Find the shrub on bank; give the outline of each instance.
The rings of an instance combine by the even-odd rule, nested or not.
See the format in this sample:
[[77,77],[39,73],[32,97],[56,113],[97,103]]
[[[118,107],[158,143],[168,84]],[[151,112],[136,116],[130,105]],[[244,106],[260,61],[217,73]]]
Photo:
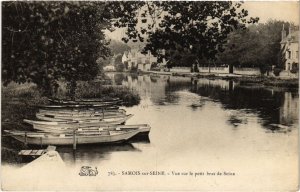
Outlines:
[[278,68],[274,68],[273,71],[273,72],[275,76],[279,76],[279,75],[282,70],[283,69]]
[[135,90],[129,89],[128,87],[124,86],[104,86],[97,82],[90,83],[84,82],[80,82],[76,91],[76,98],[119,98],[124,101],[124,105],[127,106],[131,106],[139,104],[140,100],[140,98],[138,94]]

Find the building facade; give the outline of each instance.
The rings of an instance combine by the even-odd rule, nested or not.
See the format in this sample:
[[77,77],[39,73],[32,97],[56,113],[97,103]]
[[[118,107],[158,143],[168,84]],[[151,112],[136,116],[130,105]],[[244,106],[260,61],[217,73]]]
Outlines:
[[[158,61],[157,57],[153,56],[149,50],[147,53],[148,54],[142,54],[142,49],[140,48],[133,48],[127,53],[128,52],[124,52],[122,59],[123,64],[124,63],[127,61],[128,65],[128,69],[130,70],[134,68],[141,71],[150,71],[151,67],[152,64],[157,63],[158,63]],[[165,60],[160,64],[163,66],[166,64]],[[124,57],[124,61],[123,59]]]
[[129,52],[125,51],[122,56],[122,62],[124,65],[126,61],[127,63],[128,57],[128,53]]
[[299,68],[299,31],[292,31],[290,26],[289,28],[289,32],[288,35],[287,35],[283,25],[282,33],[281,48],[283,52],[285,60],[284,66],[284,70],[288,72],[289,72],[292,70],[298,70]]

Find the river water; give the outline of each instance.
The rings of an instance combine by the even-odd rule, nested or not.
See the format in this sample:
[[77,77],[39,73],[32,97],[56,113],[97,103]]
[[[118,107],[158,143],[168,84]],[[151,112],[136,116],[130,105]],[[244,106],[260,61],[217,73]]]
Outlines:
[[[120,74],[110,74],[114,84],[125,85],[139,93],[141,97],[141,103],[137,106],[125,108],[128,114],[135,114],[126,124],[148,123],[152,128],[149,135],[149,140],[138,141],[124,144],[100,146],[81,146],[74,152],[71,147],[61,147],[57,149],[67,166],[78,174],[81,166],[98,167],[99,177],[87,179],[77,178],[70,179],[69,186],[75,186],[79,189],[133,190],[206,190],[210,189],[221,190],[273,190],[291,190],[296,188],[298,175],[298,140],[299,96],[297,91],[288,91],[279,89],[265,88],[243,87],[231,81],[200,79],[195,81],[189,77],[159,76],[153,76],[147,75],[135,76]],[[152,176],[129,175],[127,174],[156,173],[156,170],[163,175]],[[114,176],[107,176],[111,174],[117,174]]]

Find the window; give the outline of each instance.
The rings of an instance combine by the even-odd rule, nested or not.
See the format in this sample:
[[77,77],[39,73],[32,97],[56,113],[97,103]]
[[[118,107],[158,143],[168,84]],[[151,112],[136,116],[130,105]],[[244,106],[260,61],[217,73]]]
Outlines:
[[299,57],[299,53],[300,52],[296,51],[296,59],[300,58]]
[[291,51],[287,51],[287,58],[290,59],[291,59]]

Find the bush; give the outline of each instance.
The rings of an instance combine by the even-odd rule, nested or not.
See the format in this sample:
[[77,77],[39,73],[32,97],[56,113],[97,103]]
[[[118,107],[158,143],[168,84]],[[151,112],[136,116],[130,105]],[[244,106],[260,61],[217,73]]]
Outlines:
[[123,101],[125,106],[131,106],[139,104],[140,100],[140,98],[137,92],[128,88],[129,87],[123,86],[102,86],[100,82],[79,82],[78,85],[76,92],[76,98],[119,98]]
[[292,64],[292,69],[289,71],[292,73],[297,73],[299,70],[298,65],[295,63]]
[[282,70],[281,68],[275,68],[274,67],[273,72],[275,76],[279,76],[279,75]]
[[138,69],[136,65],[135,67],[131,67],[130,72],[137,72],[138,70],[136,69]]

